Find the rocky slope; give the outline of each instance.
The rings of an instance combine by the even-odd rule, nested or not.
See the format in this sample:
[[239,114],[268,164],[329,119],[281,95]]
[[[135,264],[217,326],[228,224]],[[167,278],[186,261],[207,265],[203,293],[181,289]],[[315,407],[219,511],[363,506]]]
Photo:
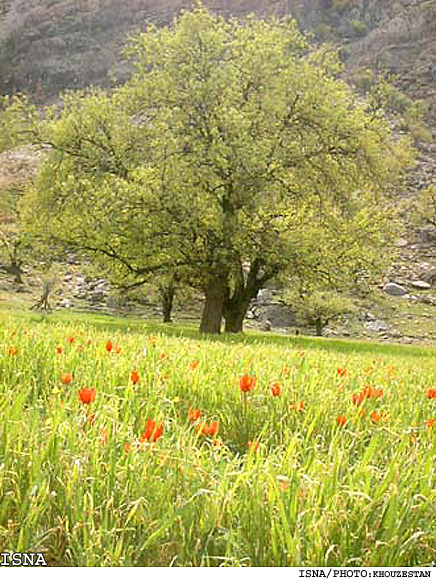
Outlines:
[[[32,92],[42,100],[50,100],[63,89],[83,87],[93,84],[107,85],[124,79],[129,72],[121,54],[121,50],[129,35],[142,27],[147,18],[159,24],[167,24],[183,9],[192,4],[191,0],[0,0],[0,95],[15,91]],[[352,68],[360,65],[384,68],[399,75],[399,83],[414,96],[429,100],[434,118],[434,63],[432,57],[436,52],[436,0],[310,0],[205,0],[204,4],[225,15],[243,16],[252,11],[260,16],[292,14],[304,29],[312,31],[317,39],[338,42],[345,47],[342,54]]]

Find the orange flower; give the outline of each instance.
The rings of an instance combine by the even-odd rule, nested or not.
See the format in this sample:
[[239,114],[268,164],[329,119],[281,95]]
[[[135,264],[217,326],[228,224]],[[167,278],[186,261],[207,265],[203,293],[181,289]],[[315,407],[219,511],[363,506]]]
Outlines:
[[198,425],[197,429],[197,433],[202,433],[203,435],[212,437],[216,435],[219,431],[219,423],[218,421],[214,421],[209,424],[208,426],[206,423],[202,423]]
[[14,346],[8,348],[8,355],[12,356],[16,356],[18,353],[18,348]]
[[212,437],[216,435],[219,431],[219,422],[217,421],[212,421],[208,427],[207,432],[208,435]]
[[280,396],[281,394],[281,388],[278,382],[274,383],[270,386],[270,390],[273,396],[276,397]]
[[436,427],[436,419],[431,419],[426,421],[426,425],[428,429],[435,427]]
[[382,415],[376,411],[373,411],[370,417],[373,422],[376,423],[380,422],[382,419]]
[[191,361],[189,365],[189,369],[193,371],[194,370],[198,367],[199,363],[199,361],[195,359],[196,360]]
[[347,370],[344,368],[337,368],[337,376],[342,377],[343,377],[347,375]]
[[359,394],[355,393],[354,395],[353,393],[352,399],[354,404],[361,405],[365,398],[365,396],[361,393]]
[[246,374],[241,377],[239,383],[241,392],[250,392],[254,387],[256,383],[256,377]]
[[133,383],[134,384],[138,384],[140,379],[140,376],[137,370],[133,370],[131,373],[130,378]]
[[197,421],[200,417],[201,415],[201,411],[200,409],[196,409],[190,408],[189,411],[189,418],[191,422]]
[[344,426],[347,422],[347,420],[345,416],[339,415],[337,417],[337,422],[340,426]]
[[429,399],[436,398],[436,388],[429,388],[427,392],[427,396]]
[[152,419],[148,419],[146,423],[145,431],[141,434],[140,441],[142,442],[146,441],[150,441],[155,442],[162,436],[164,428],[164,424],[162,422],[158,427],[156,422]]
[[58,346],[57,348],[56,346],[56,353],[59,354],[63,354],[63,348],[62,346]]
[[78,391],[79,398],[81,402],[85,404],[89,404],[95,400],[95,389],[93,388],[82,388],[82,389]]
[[367,398],[371,398],[375,399],[383,397],[383,390],[378,390],[374,389],[369,386],[365,386],[362,391],[358,395],[357,393],[353,394],[352,399],[354,404],[361,405],[363,401]]
[[116,354],[120,354],[122,350],[122,348],[118,345],[116,345],[115,348],[115,352]]
[[159,359],[163,360],[166,359],[167,355],[163,352],[159,355]]
[[362,393],[362,395],[367,398],[381,398],[383,395],[383,390],[376,390],[371,387],[367,385],[363,388]]
[[67,340],[68,343],[71,344],[74,342],[75,338],[76,337],[68,337]]
[[300,405],[295,404],[291,404],[290,407],[291,410],[297,410],[297,406],[299,411],[300,412],[304,412],[305,408],[304,401],[300,401],[299,404]]
[[63,384],[71,384],[73,381],[73,377],[71,373],[64,373],[61,378]]
[[113,345],[111,341],[109,341],[107,342],[105,347],[107,352],[110,353],[112,351],[113,347]]
[[259,450],[260,446],[260,442],[248,442],[248,447],[253,453],[257,453]]

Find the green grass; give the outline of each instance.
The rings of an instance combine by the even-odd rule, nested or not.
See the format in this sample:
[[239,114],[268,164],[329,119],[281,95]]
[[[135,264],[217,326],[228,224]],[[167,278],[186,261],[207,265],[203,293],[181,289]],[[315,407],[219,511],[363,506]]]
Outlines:
[[[427,427],[427,421],[436,418],[436,399],[427,397],[428,389],[436,386],[435,349],[261,334],[209,338],[199,335],[194,324],[165,326],[144,320],[69,313],[49,316],[7,311],[0,312],[0,546],[3,551],[42,551],[51,565],[80,566],[338,566],[429,566],[436,555],[436,427]],[[220,422],[217,436],[204,436],[189,418],[189,408],[201,409],[200,423]],[[164,433],[155,443],[139,442],[148,418],[164,424]],[[380,398],[368,398],[358,407],[351,398],[367,385],[384,392]],[[255,375],[257,381],[253,392],[241,393],[238,381],[243,374]],[[94,386],[97,399],[88,405],[79,402],[78,389]],[[272,382],[280,383],[281,395],[273,398],[269,388]],[[107,340],[122,348],[119,354],[105,350]],[[141,380],[135,385],[130,379],[131,370],[138,370]],[[62,373],[72,373],[73,384],[62,384]],[[257,452],[247,447],[248,441],[261,443]],[[348,420],[343,426],[336,421],[339,414]],[[338,377],[337,368],[347,369],[346,376]],[[193,371],[189,364],[196,359],[200,365]],[[370,419],[373,411],[381,415],[378,421]]]

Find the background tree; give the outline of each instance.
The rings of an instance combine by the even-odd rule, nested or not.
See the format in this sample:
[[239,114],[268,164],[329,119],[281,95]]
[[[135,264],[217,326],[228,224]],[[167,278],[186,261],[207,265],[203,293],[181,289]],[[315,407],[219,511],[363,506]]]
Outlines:
[[322,336],[324,328],[332,321],[342,316],[349,315],[355,312],[356,308],[350,298],[333,290],[325,291],[320,291],[315,289],[302,291],[295,289],[284,295],[284,300],[292,309],[296,313],[299,324],[306,326],[315,326],[315,331],[317,336]]
[[419,196],[413,199],[409,205],[409,209],[412,213],[413,219],[416,225],[430,227],[436,229],[436,186],[433,185],[421,192]]
[[[186,282],[204,292],[205,302],[200,329],[204,332],[220,332],[223,315],[229,332],[240,332],[248,304],[271,278],[305,269],[314,273],[326,254],[338,269],[368,262],[389,239],[389,201],[382,193],[397,180],[411,155],[404,141],[395,141],[384,119],[357,102],[349,86],[338,80],[339,64],[332,54],[311,50],[291,20],[229,22],[201,8],[184,14],[171,28],[149,27],[131,43],[129,52],[138,69],[127,84],[109,95],[101,91],[65,97],[61,114],[33,127],[34,141],[51,146],[52,153],[27,200],[27,216],[32,228],[78,250],[94,253],[101,265],[134,284],[155,274],[168,274],[181,269]],[[312,242],[332,238],[332,232],[338,242],[326,250]],[[314,258],[313,247],[321,254]]]
[[26,129],[32,119],[34,124],[39,122],[39,116],[35,107],[31,106],[25,97],[21,96],[0,98],[0,164],[2,168],[0,179],[0,270],[12,276],[17,284],[21,285],[23,281],[23,266],[31,260],[32,252],[21,227],[20,214],[20,205],[27,183],[31,181],[40,157],[38,153],[31,148],[21,148],[27,141]]
[[23,273],[22,269],[24,261],[23,242],[19,228],[18,203],[21,192],[14,188],[8,188],[0,190],[0,270],[14,277],[14,282],[20,285],[23,283],[22,277]]

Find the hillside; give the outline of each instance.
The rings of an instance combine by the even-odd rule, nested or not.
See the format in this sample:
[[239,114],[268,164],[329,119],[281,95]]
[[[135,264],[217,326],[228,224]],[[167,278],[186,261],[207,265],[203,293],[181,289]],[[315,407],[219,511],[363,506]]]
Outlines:
[[[120,51],[129,35],[142,27],[147,19],[162,25],[170,22],[180,11],[192,3],[187,0],[0,0],[0,94],[18,91],[35,93],[42,101],[51,99],[64,89],[114,83],[127,77],[128,69]],[[399,84],[413,96],[426,99],[431,107],[431,119],[435,116],[432,54],[436,53],[436,0],[316,0],[309,2],[301,0],[206,0],[206,5],[221,13],[240,17],[252,12],[260,16],[292,14],[304,29],[314,32],[316,40],[338,42],[344,47],[343,55],[351,67],[362,65],[386,69],[399,76]]]

